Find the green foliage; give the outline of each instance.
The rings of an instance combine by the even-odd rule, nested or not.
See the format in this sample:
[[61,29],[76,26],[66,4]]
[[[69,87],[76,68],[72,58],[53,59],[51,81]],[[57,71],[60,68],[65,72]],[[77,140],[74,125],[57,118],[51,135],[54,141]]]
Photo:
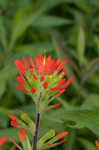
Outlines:
[[[49,131],[54,131],[55,129],[58,133],[65,130],[70,132],[67,138],[67,142],[59,147],[55,148],[56,150],[61,149],[65,150],[82,149],[88,150],[95,147],[94,142],[99,136],[99,0],[34,0],[36,1],[28,0],[16,0],[12,1],[8,0],[0,0],[0,138],[4,136],[10,137],[19,142],[18,136],[17,135],[18,129],[11,128],[9,124],[8,114],[14,114],[19,115],[20,111],[25,112],[31,117],[35,123],[35,108],[32,100],[21,92],[17,90],[15,86],[16,82],[16,69],[14,65],[14,59],[18,58],[22,59],[22,55],[27,57],[31,55],[34,59],[36,55],[50,55],[54,58],[60,57],[62,61],[65,58],[68,62],[66,65],[67,79],[70,75],[74,77],[72,84],[61,97],[57,99],[57,101],[62,101],[62,106],[49,112],[42,115],[40,124],[39,133],[39,139]],[[2,150],[10,149],[11,150],[15,150],[15,147],[9,144],[2,148]],[[52,103],[56,103],[56,100],[55,101]],[[31,126],[33,127],[33,123]]]

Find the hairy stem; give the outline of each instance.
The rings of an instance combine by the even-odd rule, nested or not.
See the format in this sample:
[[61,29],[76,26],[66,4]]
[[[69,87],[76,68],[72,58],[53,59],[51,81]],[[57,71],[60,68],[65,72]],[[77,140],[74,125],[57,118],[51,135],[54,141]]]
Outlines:
[[40,98],[39,96],[38,102],[36,106],[36,119],[35,132],[34,139],[33,150],[37,150],[37,146],[38,138],[38,132],[40,120],[40,115],[38,107],[41,97],[42,94],[40,92]]

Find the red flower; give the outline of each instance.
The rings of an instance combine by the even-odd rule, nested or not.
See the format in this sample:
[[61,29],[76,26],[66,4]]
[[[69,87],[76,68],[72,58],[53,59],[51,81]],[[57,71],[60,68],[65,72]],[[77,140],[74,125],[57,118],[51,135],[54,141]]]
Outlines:
[[96,146],[99,150],[99,143],[96,139]]
[[20,141],[24,142],[26,138],[26,129],[25,128],[21,128],[19,132],[18,133],[18,134]]
[[0,140],[0,148],[1,148],[3,144],[4,144],[7,139],[6,137],[2,137]]
[[[18,59],[14,60],[16,61],[14,62],[18,70],[19,74],[16,79],[19,84],[20,85],[16,85],[17,88],[30,95],[33,94],[33,97],[36,104],[37,100],[37,97],[39,97],[39,94],[42,93],[41,100],[40,98],[40,103],[43,103],[44,101],[52,98],[52,99],[56,97],[61,95],[69,85],[72,82],[73,78],[74,77],[70,77],[67,81],[64,77],[66,74],[66,72],[64,70],[64,66],[67,62],[66,60],[60,61],[60,58],[57,59],[56,62],[49,55],[47,58],[42,56],[36,56],[36,59],[33,61],[31,57],[29,57],[30,61],[30,64],[23,56],[22,61],[24,62],[22,62]],[[39,109],[42,111],[45,109],[42,104],[41,104]]]
[[[20,85],[16,85],[16,87],[25,92],[31,92],[34,93],[34,92],[32,92],[31,87],[35,89],[35,92],[38,90],[37,86],[35,85],[39,84],[37,78],[39,78],[40,82],[46,81],[41,85],[45,88],[51,87],[50,88],[50,90],[54,90],[56,94],[56,90],[57,92],[56,96],[58,96],[64,92],[68,85],[72,82],[73,78],[74,77],[68,78],[70,79],[66,81],[64,77],[64,74],[65,76],[66,72],[64,72],[64,65],[68,62],[65,60],[64,59],[61,63],[59,57],[56,61],[56,63],[54,59],[53,61],[50,55],[48,58],[46,58],[42,56],[36,56],[36,58],[33,63],[33,61],[31,57],[29,57],[30,59],[30,65],[28,62],[24,57],[22,59],[24,63],[24,64],[18,59],[16,59],[14,63],[15,63],[18,70],[20,76],[18,76],[16,80],[17,80]],[[51,83],[53,82],[53,84]],[[52,87],[51,85],[52,84]]]
[[11,126],[16,127],[18,126],[18,120],[15,116],[8,114],[8,117],[11,119],[10,124]]
[[[96,139],[95,143],[98,150],[99,150],[99,143]],[[93,147],[92,150],[95,150]]]

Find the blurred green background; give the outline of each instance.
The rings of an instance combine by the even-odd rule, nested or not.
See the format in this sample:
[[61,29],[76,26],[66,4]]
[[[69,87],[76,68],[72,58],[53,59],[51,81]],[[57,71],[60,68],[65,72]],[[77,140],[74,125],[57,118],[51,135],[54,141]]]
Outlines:
[[[42,116],[41,121],[39,132],[40,137],[44,134],[50,129],[55,129],[58,133],[67,129],[70,133],[67,138],[67,142],[53,149],[54,150],[81,150],[79,149],[87,150],[91,150],[94,146],[94,142],[99,136],[99,0],[0,0],[0,139],[4,136],[11,137],[18,141],[17,132],[18,130],[10,127],[9,123],[8,114],[19,115],[21,111],[27,112],[34,120],[35,118],[35,110],[34,105],[30,97],[26,96],[23,92],[19,91],[15,86],[16,82],[16,69],[14,64],[14,60],[23,56],[27,57],[31,55],[34,59],[36,55],[50,55],[54,58],[60,57],[61,60],[65,59],[69,61],[66,65],[67,79],[69,75],[70,76],[74,76],[74,80],[63,95],[53,102],[61,101],[62,105],[61,107],[51,111]],[[11,144],[6,144],[2,146],[2,150],[16,150],[15,146]]]

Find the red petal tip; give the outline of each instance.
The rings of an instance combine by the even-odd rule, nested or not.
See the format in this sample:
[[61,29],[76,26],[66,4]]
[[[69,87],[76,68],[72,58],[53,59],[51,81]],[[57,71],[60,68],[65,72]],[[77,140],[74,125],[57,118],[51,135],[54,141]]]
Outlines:
[[44,82],[43,85],[44,88],[47,88],[48,87],[48,83],[46,82]]
[[8,114],[8,117],[13,120],[17,120],[17,118],[15,116]]
[[31,93],[35,93],[37,91],[33,88],[31,88],[30,91]]
[[67,135],[68,134],[70,133],[68,132],[63,132],[59,134],[55,137],[58,139],[58,140],[63,137]]

